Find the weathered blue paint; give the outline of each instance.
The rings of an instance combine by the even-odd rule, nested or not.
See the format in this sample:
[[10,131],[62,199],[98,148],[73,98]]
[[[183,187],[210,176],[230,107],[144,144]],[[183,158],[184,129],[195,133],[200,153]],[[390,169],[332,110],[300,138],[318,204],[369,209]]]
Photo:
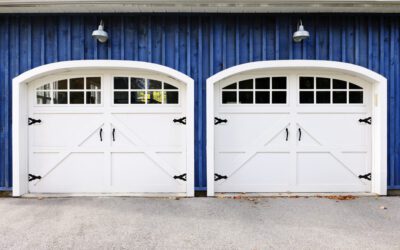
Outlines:
[[[246,62],[264,60],[293,59],[308,59],[331,60],[353,63],[372,69],[388,78],[389,86],[389,121],[388,154],[389,172],[388,181],[390,189],[400,189],[400,78],[399,29],[400,15],[329,15],[319,14],[289,15],[221,14],[217,15],[151,14],[124,15],[0,15],[0,189],[10,188],[12,184],[11,173],[12,168],[11,155],[11,82],[12,78],[29,69],[52,62],[80,59],[108,59],[137,60],[162,64],[187,74],[195,80],[195,109],[196,117],[195,134],[196,190],[206,190],[205,121],[205,81],[209,76],[229,67]],[[293,43],[291,37],[300,16],[311,35],[310,39],[303,43]],[[96,28],[101,17],[104,21],[111,40],[105,44],[97,43],[91,36],[92,30]]]

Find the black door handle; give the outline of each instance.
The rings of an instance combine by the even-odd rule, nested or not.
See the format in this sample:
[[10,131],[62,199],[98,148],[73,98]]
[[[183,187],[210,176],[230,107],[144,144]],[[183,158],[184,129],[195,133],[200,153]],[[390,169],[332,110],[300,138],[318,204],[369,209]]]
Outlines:
[[286,141],[288,141],[289,131],[287,127],[286,130]]
[[100,141],[104,140],[102,138],[103,129],[101,128],[99,132],[100,140]]
[[115,128],[113,128],[112,132],[112,136],[114,142],[115,140]]
[[300,127],[298,130],[299,132],[299,139],[297,140],[301,141],[302,132]]

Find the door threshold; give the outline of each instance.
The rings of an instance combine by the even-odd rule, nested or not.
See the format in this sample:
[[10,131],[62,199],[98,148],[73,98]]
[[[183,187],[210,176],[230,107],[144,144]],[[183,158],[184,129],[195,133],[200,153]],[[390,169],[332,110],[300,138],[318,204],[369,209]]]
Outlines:
[[21,197],[26,198],[60,198],[81,197],[127,197],[150,198],[164,198],[187,197],[187,193],[29,193],[21,196]]
[[379,196],[378,194],[365,192],[356,192],[354,193],[350,192],[346,193],[340,192],[341,193],[336,192],[328,193],[329,192],[319,193],[296,193],[286,192],[288,193],[282,192],[260,193],[255,193],[250,192],[246,193],[241,192],[241,193],[237,192],[239,193],[215,193],[215,197],[224,197],[228,198],[241,197],[256,197],[261,198],[266,197],[264,198],[283,197],[293,198],[302,197],[324,197],[339,196],[337,197],[345,196],[366,197],[370,197]]

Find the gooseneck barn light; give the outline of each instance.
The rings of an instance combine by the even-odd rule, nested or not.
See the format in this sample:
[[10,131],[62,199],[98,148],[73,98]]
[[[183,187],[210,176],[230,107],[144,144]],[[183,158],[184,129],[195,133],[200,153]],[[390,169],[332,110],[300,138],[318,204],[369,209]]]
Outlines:
[[301,20],[299,20],[298,24],[298,28],[296,32],[294,32],[293,37],[294,42],[301,42],[303,40],[308,38],[309,36],[309,32],[305,30]]
[[105,30],[104,32],[104,25],[103,20],[101,20],[97,30],[95,30],[92,32],[92,36],[98,40],[99,42],[104,43],[108,40],[108,34]]

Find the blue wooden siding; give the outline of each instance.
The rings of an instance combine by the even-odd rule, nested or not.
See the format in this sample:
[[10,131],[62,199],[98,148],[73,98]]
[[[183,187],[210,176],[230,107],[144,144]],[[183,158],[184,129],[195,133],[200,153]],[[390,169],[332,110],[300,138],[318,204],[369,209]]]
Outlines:
[[[367,67],[387,77],[389,84],[389,115],[388,160],[389,170],[388,182],[391,189],[400,189],[400,86],[399,15],[287,15],[283,14],[277,15],[227,15],[185,15],[171,14],[131,15],[0,15],[0,189],[8,189],[12,186],[11,89],[12,78],[29,69],[45,64],[60,61],[82,59],[108,59],[137,60],[162,64],[180,71],[192,77],[195,81],[195,111],[196,115],[195,128],[195,136],[196,190],[206,190],[205,122],[205,82],[208,77],[224,69],[242,63],[261,60],[296,59],[313,59],[343,61]],[[300,16],[311,35],[310,39],[303,43],[293,43],[291,37]],[[105,44],[97,43],[91,36],[92,30],[97,27],[100,17],[105,21],[105,29],[109,32],[110,40]]]

